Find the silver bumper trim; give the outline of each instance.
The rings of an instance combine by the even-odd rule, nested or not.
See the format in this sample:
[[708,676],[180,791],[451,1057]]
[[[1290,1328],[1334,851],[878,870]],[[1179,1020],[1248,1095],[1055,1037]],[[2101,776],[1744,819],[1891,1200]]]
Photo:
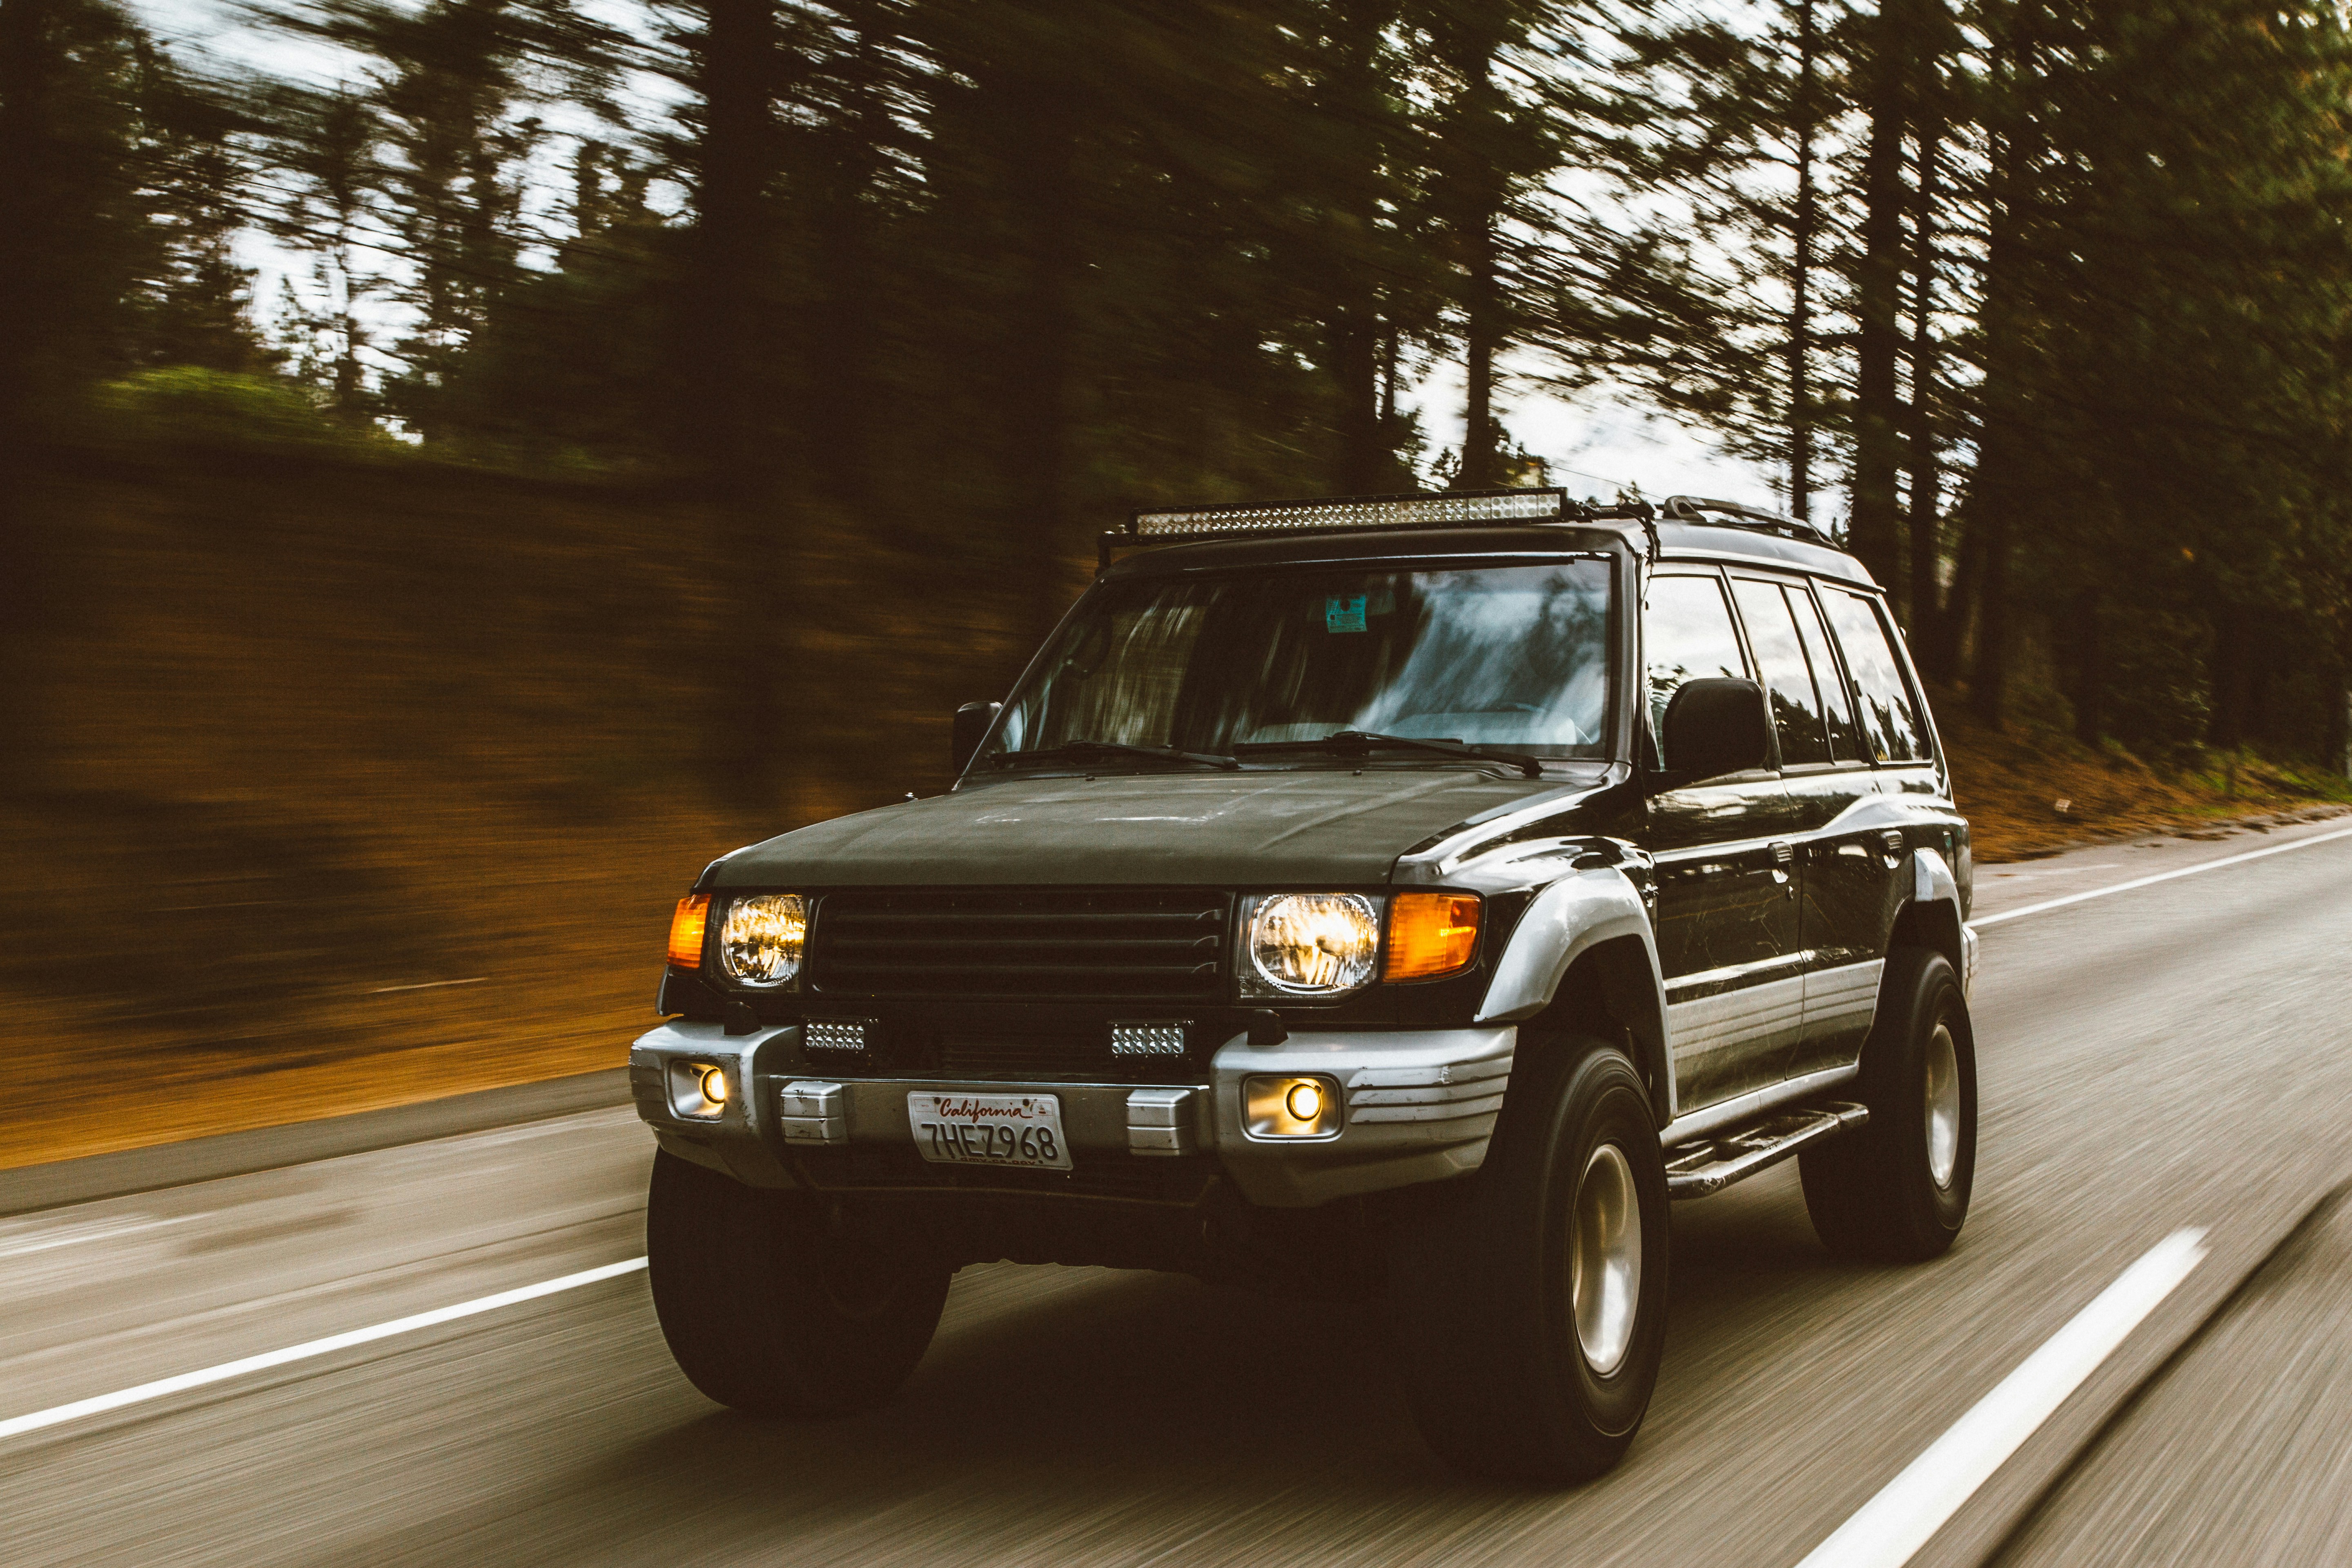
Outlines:
[[819,1080],[794,1080],[783,1086],[778,1095],[778,1123],[783,1140],[789,1143],[822,1145],[847,1143],[849,1138],[846,1091],[842,1083]]
[[1189,1088],[1141,1088],[1130,1091],[1126,1098],[1128,1146],[1130,1152],[1138,1155],[1173,1156],[1195,1153],[1201,1149],[1198,1133],[1202,1089]]
[[[631,1077],[640,1115],[673,1152],[762,1188],[795,1185],[786,1157],[789,1150],[874,1143],[912,1144],[905,1096],[912,1090],[960,1088],[974,1092],[1041,1091],[1060,1098],[1066,1131],[1075,1146],[1155,1158],[1212,1153],[1247,1200],[1268,1206],[1311,1207],[1339,1198],[1461,1175],[1482,1164],[1507,1084],[1517,1043],[1516,1025],[1432,1030],[1298,1031],[1279,1046],[1255,1047],[1238,1034],[1215,1052],[1207,1086],[832,1078],[758,1079],[756,1057],[773,1039],[799,1035],[798,1025],[729,1037],[718,1025],[669,1023],[644,1035],[630,1051]],[[1325,1076],[1341,1086],[1347,1114],[1339,1135],[1296,1141],[1251,1137],[1244,1127],[1241,1085],[1248,1075]],[[719,1119],[688,1121],[675,1115],[664,1086],[673,1060],[723,1062],[740,1090]]]
[[[1313,1206],[1342,1197],[1465,1174],[1482,1164],[1508,1079],[1517,1043],[1517,1026],[1429,1030],[1295,1032],[1281,1046],[1254,1047],[1239,1036],[1217,1050],[1213,1064],[1217,1150],[1226,1172],[1249,1201],[1267,1206]],[[1338,1080],[1346,1098],[1347,1116],[1339,1137],[1312,1141],[1253,1138],[1244,1130],[1243,1079],[1260,1074],[1325,1076]]]

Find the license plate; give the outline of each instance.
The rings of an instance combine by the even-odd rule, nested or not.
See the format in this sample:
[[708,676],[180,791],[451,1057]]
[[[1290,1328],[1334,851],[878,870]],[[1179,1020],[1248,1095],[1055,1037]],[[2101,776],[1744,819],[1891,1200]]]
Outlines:
[[918,1150],[926,1160],[940,1163],[1067,1171],[1073,1168],[1067,1141],[1063,1131],[1058,1098],[1051,1095],[978,1094],[953,1092],[909,1092],[908,1099],[909,1119]]

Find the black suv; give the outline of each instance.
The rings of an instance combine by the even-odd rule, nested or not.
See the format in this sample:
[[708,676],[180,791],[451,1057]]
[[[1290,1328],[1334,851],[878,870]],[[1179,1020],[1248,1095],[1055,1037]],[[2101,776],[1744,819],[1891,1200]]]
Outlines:
[[1103,542],[1101,572],[1005,700],[958,712],[952,791],[789,832],[712,863],[677,908],[654,1028],[630,1052],[635,1103],[659,1141],[646,1220],[654,1300],[677,1363],[711,1398],[755,1411],[832,1413],[887,1398],[925,1352],[956,1268],[992,1259],[1160,1268],[1386,1300],[1421,1427],[1442,1455],[1475,1472],[1552,1481],[1594,1474],[1622,1455],[1644,1414],[1662,1354],[1670,1200],[1702,1196],[1794,1153],[1819,1234],[1841,1254],[1920,1260],[1948,1247],[1968,1209],[1975,1152],[1969,842],[1929,714],[1881,593],[1856,561],[1802,523],[1714,501],[1587,506],[1552,489],[1146,511]]

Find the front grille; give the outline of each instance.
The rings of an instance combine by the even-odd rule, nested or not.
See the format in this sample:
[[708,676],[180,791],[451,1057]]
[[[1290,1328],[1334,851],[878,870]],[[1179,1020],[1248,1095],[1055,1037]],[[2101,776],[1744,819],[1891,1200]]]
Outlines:
[[1100,1078],[1108,1064],[1104,1040],[1082,1036],[1003,1035],[943,1032],[938,1036],[937,1068],[946,1075],[1066,1077]]
[[1223,957],[1232,897],[1217,892],[1108,889],[924,889],[829,894],[822,900],[812,933],[811,985],[818,993],[866,996],[1036,1001],[1209,1003],[1224,995]]

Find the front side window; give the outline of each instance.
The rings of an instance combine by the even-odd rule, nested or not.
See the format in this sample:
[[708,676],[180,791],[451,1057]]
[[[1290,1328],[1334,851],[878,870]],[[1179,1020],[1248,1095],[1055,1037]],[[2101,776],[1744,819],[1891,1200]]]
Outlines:
[[1664,713],[1675,692],[1688,680],[1704,678],[1745,678],[1746,668],[1735,626],[1718,578],[1712,575],[1658,575],[1649,582],[1643,614],[1643,643],[1651,735],[1663,745]]
[[1919,721],[1889,632],[1873,602],[1867,597],[1841,590],[1826,590],[1822,596],[1861,699],[1863,742],[1880,763],[1923,761],[1929,757],[1925,727]]
[[1776,583],[1736,578],[1734,590],[1769,701],[1784,767],[1832,762],[1828,733],[1796,621],[1783,589]]
[[1344,731],[1465,743],[1544,758],[1605,756],[1612,571],[1607,559],[1580,558],[1538,563],[1399,570],[1354,566],[1106,584],[1087,596],[1013,697],[980,763],[985,768],[1089,742],[1220,754],[1323,740]]

